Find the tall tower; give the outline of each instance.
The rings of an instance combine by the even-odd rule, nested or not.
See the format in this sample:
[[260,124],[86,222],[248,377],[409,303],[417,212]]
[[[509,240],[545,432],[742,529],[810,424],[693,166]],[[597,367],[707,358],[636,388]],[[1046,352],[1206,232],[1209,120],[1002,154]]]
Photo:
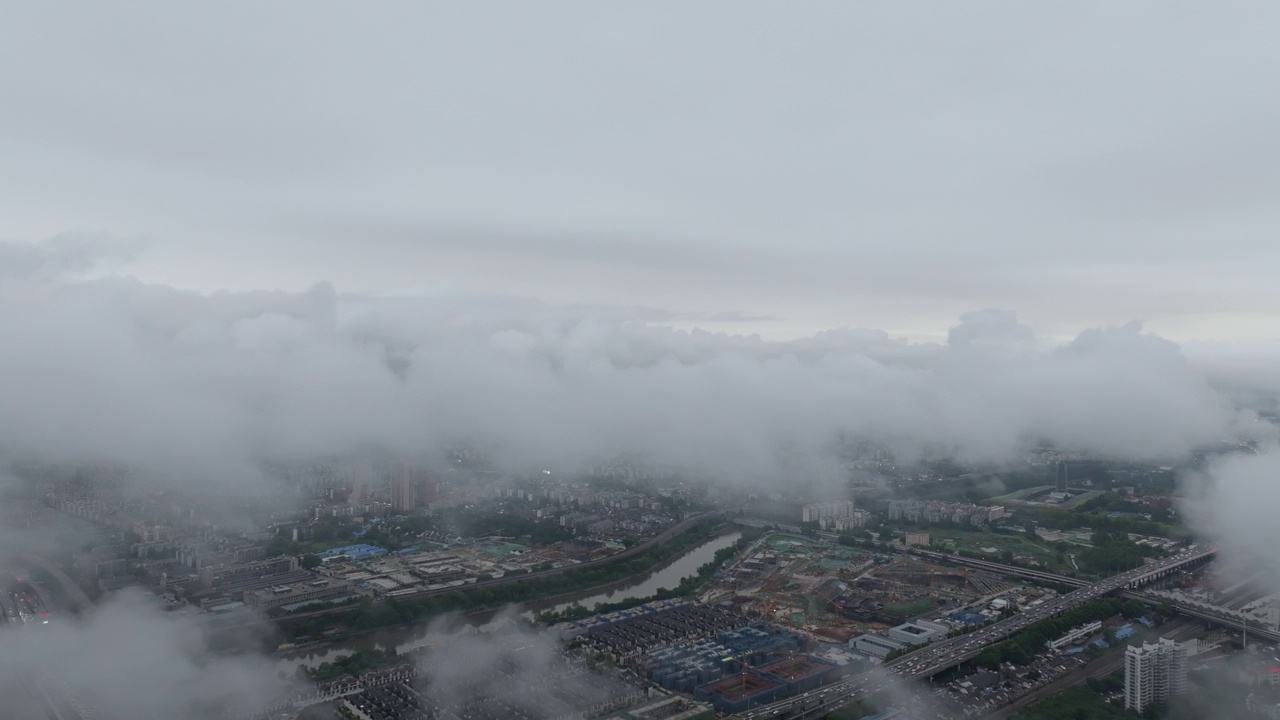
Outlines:
[[392,465],[390,475],[390,502],[394,511],[404,513],[412,512],[416,506],[416,496],[417,486],[415,469],[412,464],[398,462]]
[[1055,491],[1061,493],[1066,493],[1068,490],[1068,467],[1066,462],[1059,461],[1055,469]]
[[1165,703],[1172,697],[1186,692],[1187,648],[1170,638],[1160,638],[1157,643],[1144,643],[1140,646],[1134,645],[1125,649],[1125,707],[1140,713],[1150,705]]

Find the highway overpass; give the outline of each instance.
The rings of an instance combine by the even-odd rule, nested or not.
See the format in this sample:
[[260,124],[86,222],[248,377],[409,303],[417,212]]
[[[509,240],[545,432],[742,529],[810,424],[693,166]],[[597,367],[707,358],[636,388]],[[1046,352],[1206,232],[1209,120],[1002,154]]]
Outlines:
[[929,677],[975,657],[991,644],[1004,640],[1034,623],[1057,616],[1068,610],[1116,591],[1130,591],[1212,558],[1216,551],[1211,547],[1192,550],[1092,583],[1033,570],[924,551],[915,552],[961,564],[980,563],[976,567],[1007,575],[1030,576],[1080,587],[1042,605],[962,636],[937,642],[881,666],[879,671],[854,677],[783,700],[749,710],[735,717],[745,720],[763,720],[767,719],[808,720],[820,717],[860,697],[877,692],[893,682]]
[[[1145,584],[1183,570],[1192,563],[1185,563],[1173,568],[1149,573],[1140,580],[1122,589],[1124,595],[1141,601],[1149,605],[1170,604],[1179,613],[1232,628],[1246,629],[1250,635],[1280,644],[1280,633],[1253,619],[1247,618],[1226,608],[1156,595],[1139,589]],[[1005,565],[988,561],[948,555],[931,551],[915,550],[911,553],[940,561],[949,562],[1004,575],[1051,582],[1078,588],[1089,585],[1089,581],[1016,566]]]

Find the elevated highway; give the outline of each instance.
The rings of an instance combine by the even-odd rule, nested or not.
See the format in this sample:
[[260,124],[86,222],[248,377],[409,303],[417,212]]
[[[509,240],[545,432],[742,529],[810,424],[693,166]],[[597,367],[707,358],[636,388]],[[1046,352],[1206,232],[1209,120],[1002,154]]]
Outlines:
[[92,601],[78,584],[63,571],[51,562],[37,555],[25,553],[13,554],[14,561],[33,569],[43,570],[58,582],[65,596],[75,609],[79,611],[88,609],[93,605]]
[[[1280,633],[1257,621],[1223,607],[1166,597],[1141,590],[1142,586],[1186,568],[1192,561],[1172,568],[1155,571],[1121,589],[1124,595],[1151,605],[1167,603],[1181,614],[1227,627],[1245,630],[1252,636],[1280,644]],[[1073,587],[1082,587],[1092,584],[1087,581],[1067,576],[1063,576],[1027,568],[1012,566],[976,559],[948,555],[932,551],[914,550],[912,554],[984,570],[1003,575],[1052,582]]]
[[1210,547],[1191,549],[1170,557],[1093,583],[1028,569],[925,551],[915,551],[961,564],[980,563],[979,567],[1006,575],[1037,576],[1041,579],[1079,587],[1048,603],[965,635],[937,642],[881,666],[880,671],[857,676],[783,700],[752,709],[735,716],[744,720],[762,720],[769,718],[792,720],[807,720],[818,718],[863,696],[876,693],[895,682],[929,677],[975,657],[991,644],[1004,640],[1034,623],[1057,616],[1068,610],[1116,591],[1133,591],[1147,584],[1212,558],[1217,550]]

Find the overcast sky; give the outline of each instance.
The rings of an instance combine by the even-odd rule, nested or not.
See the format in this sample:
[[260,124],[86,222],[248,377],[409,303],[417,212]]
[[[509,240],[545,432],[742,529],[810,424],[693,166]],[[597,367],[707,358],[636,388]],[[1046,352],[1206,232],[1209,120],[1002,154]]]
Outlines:
[[[870,437],[904,453],[946,451],[967,462],[1002,462],[1041,439],[1094,455],[1174,462],[1196,449],[1246,437],[1274,444],[1277,430],[1237,403],[1244,390],[1280,393],[1280,92],[1280,6],[1273,2],[901,2],[330,2],[323,0],[71,3],[0,0],[0,457],[16,451],[68,462],[118,460],[200,489],[259,489],[261,459],[301,460],[383,447],[410,457],[461,442],[481,442],[511,468],[578,468],[596,461],[639,456],[754,487],[846,490],[833,442]],[[95,697],[136,715],[173,714],[194,683],[252,698],[273,681],[259,666],[204,659],[183,627],[135,631],[154,619],[127,604],[105,607],[83,631],[36,649]],[[1274,549],[1277,451],[1267,445],[1260,455],[1212,467],[1194,522],[1231,545]],[[15,645],[0,660],[31,664],[26,650]]]
[[1272,91],[1280,49],[1274,37],[1280,10],[1272,3],[859,3],[343,3],[303,2],[4,3],[0,17],[0,239],[35,242],[72,230],[146,241],[145,251],[119,269],[146,280],[195,289],[304,288],[323,278],[343,292],[467,290],[569,302],[656,308],[714,324],[787,337],[839,326],[883,328],[893,333],[940,335],[966,310],[1003,306],[1051,337],[1135,319],[1171,339],[1275,337],[1280,326],[1279,246],[1280,96]]

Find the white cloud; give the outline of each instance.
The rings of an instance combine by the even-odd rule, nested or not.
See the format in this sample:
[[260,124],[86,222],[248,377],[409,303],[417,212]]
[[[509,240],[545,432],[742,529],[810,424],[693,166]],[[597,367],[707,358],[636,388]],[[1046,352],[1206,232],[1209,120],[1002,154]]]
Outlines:
[[750,483],[837,478],[830,442],[845,435],[877,439],[900,449],[943,448],[971,461],[1002,461],[1026,442],[1042,439],[1107,456],[1173,459],[1200,445],[1264,429],[1217,392],[1174,344],[1131,325],[1088,330],[1063,347],[1038,338],[1007,311],[966,313],[945,345],[909,343],[876,331],[839,329],[792,342],[774,342],[751,336],[673,330],[649,320],[669,316],[643,309],[555,306],[530,301],[462,295],[383,298],[340,295],[325,283],[303,293],[224,293],[207,296],[113,277],[95,281],[45,281],[19,301],[0,303],[0,420],[8,446],[59,458],[109,457],[182,476],[252,478],[251,463],[265,457],[295,458],[379,446],[410,453],[429,453],[457,441],[476,441],[493,448],[511,467],[571,467],[620,454],[636,454]]

